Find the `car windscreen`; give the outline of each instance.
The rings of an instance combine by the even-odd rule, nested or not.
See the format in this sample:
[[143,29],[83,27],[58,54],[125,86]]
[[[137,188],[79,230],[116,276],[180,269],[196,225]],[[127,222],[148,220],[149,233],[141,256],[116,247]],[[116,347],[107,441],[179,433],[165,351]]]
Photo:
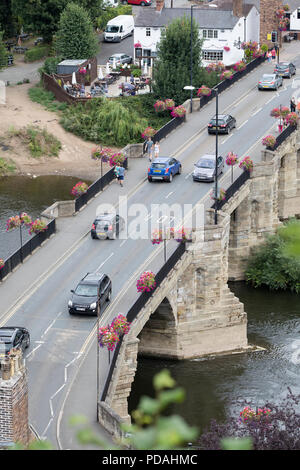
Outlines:
[[[225,120],[221,119],[218,119],[218,125],[222,125],[226,124]],[[216,119],[212,119],[210,123],[214,125],[216,125]]]
[[12,342],[11,343],[11,338],[5,337],[7,336],[1,337],[0,335],[0,343],[11,344]]
[[153,163],[152,166],[152,168],[157,169],[162,169],[166,167],[166,164],[164,163]]
[[110,221],[106,220],[101,220],[97,221],[97,228],[101,228],[108,227],[111,223]]
[[276,67],[277,70],[282,70],[288,68],[289,68],[289,64],[278,64]]
[[105,31],[108,32],[115,33],[119,32],[119,26],[107,25]]
[[204,159],[196,163],[196,167],[201,168],[205,168],[214,169],[215,165],[215,164],[212,160],[208,160]]
[[263,75],[262,80],[266,81],[270,81],[275,79],[275,76],[273,75]]
[[76,295],[83,296],[97,296],[97,285],[81,284],[79,284],[76,289],[75,292]]

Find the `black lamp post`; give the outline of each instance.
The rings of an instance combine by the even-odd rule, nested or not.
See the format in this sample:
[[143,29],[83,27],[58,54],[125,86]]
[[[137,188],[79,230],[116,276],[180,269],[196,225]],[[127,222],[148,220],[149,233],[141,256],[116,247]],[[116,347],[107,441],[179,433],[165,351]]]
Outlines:
[[99,376],[100,354],[99,337],[100,317],[100,294],[101,296],[100,290],[100,286],[98,287],[97,298],[97,331],[96,336],[97,346],[96,344],[97,350],[97,369],[96,373],[97,385],[97,420],[98,422],[99,406],[100,393],[99,380]]
[[216,130],[215,151],[215,187],[214,191],[215,197],[215,205],[214,222],[216,226],[218,222],[218,88],[214,88],[216,99]]
[[190,88],[190,110],[191,114],[193,110],[193,83],[192,85],[193,79],[193,7],[196,5],[191,5],[191,20],[190,39]]

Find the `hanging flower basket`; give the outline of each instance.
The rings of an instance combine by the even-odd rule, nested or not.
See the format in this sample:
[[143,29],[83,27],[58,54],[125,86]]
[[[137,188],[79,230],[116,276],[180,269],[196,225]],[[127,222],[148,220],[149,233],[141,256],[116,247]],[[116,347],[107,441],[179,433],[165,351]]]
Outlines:
[[227,52],[231,51],[230,50],[230,47],[228,46],[224,46],[224,50]]
[[284,31],[286,30],[288,25],[289,25],[290,21],[288,18],[282,18],[281,20],[280,18],[279,25],[279,30]]
[[175,240],[180,243],[183,242],[191,242],[192,240],[192,231],[193,230],[186,228],[183,227],[176,231],[175,231],[173,235]]
[[0,271],[5,265],[5,261],[4,260],[0,258]]
[[281,108],[281,115],[284,120],[286,117],[290,112],[290,111],[289,107],[283,106]]
[[220,61],[216,63],[210,63],[206,68],[207,72],[211,72],[222,73],[225,69],[225,64]]
[[297,113],[293,112],[290,113],[286,116],[286,120],[287,124],[291,125],[292,126],[296,126],[298,122],[298,118],[299,120]]
[[284,18],[285,14],[285,12],[284,8],[279,8],[276,12],[276,14],[277,18],[281,18],[280,19]]
[[117,333],[114,329],[109,326],[105,326],[107,327],[100,327],[98,331],[98,338],[99,346],[103,348],[104,347],[108,347],[106,348],[110,351],[114,351],[115,348],[119,340],[119,337]]
[[153,245],[156,244],[160,244],[163,240],[163,233],[162,229],[154,229],[151,236],[151,241]]
[[233,78],[233,73],[235,73],[231,70],[227,70],[223,72],[222,73],[220,76],[221,81],[222,80],[226,79],[230,79],[229,80]]
[[232,152],[229,152],[226,157],[226,164],[229,166],[233,166],[238,163],[238,156]]
[[81,75],[85,75],[87,72],[86,68],[85,67],[81,67],[79,70],[79,72]]
[[108,162],[113,153],[112,149],[108,148],[105,148],[97,147],[91,150],[91,158],[95,160],[101,160],[104,162]]
[[6,231],[10,231],[16,228],[20,227],[21,223],[21,221],[20,217],[17,215],[9,218],[6,223]]
[[166,106],[164,101],[160,100],[159,100],[155,102],[154,107],[156,112],[162,112],[166,110]]
[[246,69],[246,63],[242,61],[240,61],[236,63],[233,67],[234,70],[237,71],[241,71]]
[[36,219],[35,221],[31,223],[29,230],[29,233],[30,235],[39,233],[46,230],[47,228],[47,227],[46,223],[40,220],[41,219]]
[[285,12],[289,11],[290,10],[290,6],[288,4],[284,4],[286,5],[282,5],[284,6],[282,7]]
[[272,117],[279,118],[281,114],[280,112],[280,108],[275,108],[271,110],[270,115]]
[[210,96],[212,91],[210,88],[204,85],[202,85],[198,90],[197,92],[197,96]]
[[179,105],[172,110],[171,115],[173,117],[180,117],[180,118],[184,117],[186,113],[186,109],[181,105]]
[[137,291],[140,292],[151,292],[155,287],[156,286],[155,275],[153,272],[149,271],[145,271],[140,277],[137,281],[136,285],[137,287]]
[[78,197],[87,192],[88,188],[88,185],[84,182],[79,181],[72,189],[70,193],[76,197]]
[[166,99],[165,102],[165,107],[169,110],[173,110],[173,109],[175,106],[175,101],[172,99]]
[[142,46],[140,42],[138,40],[138,42],[134,44],[134,48],[141,48]]
[[253,170],[253,166],[254,166],[253,162],[249,156],[247,156],[243,158],[239,164],[239,168],[244,169],[242,170],[247,171],[251,172]]
[[109,159],[109,163],[111,167],[118,165],[122,165],[124,162],[126,158],[126,155],[122,152],[118,152],[113,154],[112,154]]
[[141,135],[143,139],[144,138],[152,137],[156,134],[156,130],[149,126],[149,127],[146,128]]
[[276,137],[272,135],[268,135],[262,139],[262,145],[267,146],[265,147],[273,148],[275,146],[276,142]]
[[218,195],[219,196],[215,197],[215,192],[213,189],[210,194],[211,199],[219,201],[225,200],[226,198],[226,190],[222,188],[221,187],[218,191]]
[[118,316],[114,318],[111,324],[111,328],[116,332],[118,336],[124,335],[128,334],[128,333],[130,329],[130,324],[125,316],[121,314],[118,315]]
[[27,226],[30,226],[32,222],[32,220],[31,216],[26,213],[27,212],[22,212],[20,217],[21,223]]
[[271,410],[270,409],[265,407],[254,410],[248,406],[246,406],[240,413],[240,421],[246,424],[253,421],[259,421],[265,419],[269,420],[271,412]]

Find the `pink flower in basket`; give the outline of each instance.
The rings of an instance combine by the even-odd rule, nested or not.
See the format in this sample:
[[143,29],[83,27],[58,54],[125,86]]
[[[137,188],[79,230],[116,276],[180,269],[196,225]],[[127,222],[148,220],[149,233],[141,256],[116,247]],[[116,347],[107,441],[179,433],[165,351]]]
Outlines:
[[294,126],[296,126],[299,118],[298,117],[297,113],[293,112],[289,113],[286,117],[286,120],[287,124]]
[[104,162],[108,162],[113,153],[112,149],[108,148],[105,148],[97,147],[93,149],[92,148],[91,157],[92,159],[97,160],[101,160]]
[[0,271],[5,265],[5,261],[4,260],[0,258]]
[[155,102],[154,107],[156,112],[160,112],[165,111],[166,107],[165,102],[161,100],[159,100]]
[[156,130],[149,126],[143,131],[142,135],[141,133],[142,138],[144,138],[152,137],[156,134]]
[[165,102],[165,107],[169,110],[173,110],[174,106],[175,108],[175,103],[173,99],[166,99]]
[[137,291],[140,292],[151,292],[155,287],[156,286],[155,275],[153,272],[149,271],[145,271],[140,277],[137,281],[136,285],[137,287]]
[[262,145],[272,148],[275,146],[276,142],[276,137],[272,135],[268,135],[262,139]]
[[118,316],[114,318],[111,324],[111,328],[116,332],[118,336],[124,335],[129,333],[130,328],[130,324],[125,316],[121,314],[118,315]]
[[186,228],[182,227],[174,233],[174,239],[178,242],[190,242],[192,239],[191,229]]
[[233,78],[233,71],[231,70],[226,70],[220,75],[220,79],[222,80],[226,79],[230,79],[229,80]]
[[99,346],[103,348],[104,347],[108,347],[106,348],[110,351],[114,351],[115,348],[119,340],[119,337],[117,333],[112,327],[108,326],[104,327],[100,327],[98,331],[98,338]]
[[226,199],[226,190],[222,188],[221,189],[220,187],[219,192],[217,197],[215,197],[215,192],[213,189],[210,193],[210,195],[211,199],[221,201]]
[[163,240],[163,233],[162,229],[154,229],[151,236],[151,241],[153,245],[156,244],[160,244]]
[[229,152],[226,157],[226,164],[229,166],[233,166],[238,163],[238,156],[232,152]]
[[211,89],[208,87],[204,85],[203,85],[198,89],[197,94],[197,96],[210,96],[211,94]]
[[109,159],[109,163],[111,167],[118,165],[122,165],[124,162],[126,158],[126,155],[122,152],[117,152],[113,154],[112,154]]
[[253,162],[249,156],[247,156],[243,158],[239,164],[239,168],[244,169],[242,170],[247,171],[251,172],[253,170],[253,166],[254,166]]
[[31,223],[29,230],[29,233],[30,235],[39,233],[46,230],[47,228],[47,224],[43,221],[39,219],[36,219],[35,221]]
[[70,193],[76,197],[78,197],[88,191],[88,185],[84,182],[79,181],[72,189]]
[[264,408],[259,408],[256,410],[254,410],[248,406],[246,406],[240,413],[240,421],[246,424],[247,424],[252,421],[259,421],[263,419],[265,419],[269,420],[271,412],[272,411],[268,408],[262,407]]
[[81,67],[79,70],[79,73],[83,75],[84,75],[88,72],[87,71],[85,67]]
[[141,48],[142,46],[140,42],[138,40],[138,42],[134,44],[134,48]]
[[174,108],[173,109],[171,113],[172,117],[184,117],[186,113],[186,109],[181,105],[178,106]]
[[224,46],[224,50],[227,52],[231,51],[230,50],[230,47],[228,46]]
[[234,70],[237,71],[241,71],[245,69],[246,67],[246,66],[245,62],[241,61],[238,61],[233,67]]

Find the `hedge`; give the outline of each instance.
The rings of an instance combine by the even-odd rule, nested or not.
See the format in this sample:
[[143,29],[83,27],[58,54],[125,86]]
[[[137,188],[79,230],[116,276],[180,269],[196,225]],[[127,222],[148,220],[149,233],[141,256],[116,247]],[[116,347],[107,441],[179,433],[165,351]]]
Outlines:
[[24,58],[25,62],[33,62],[41,59],[45,57],[49,54],[49,46],[45,45],[43,46],[38,46],[25,52],[25,56]]

